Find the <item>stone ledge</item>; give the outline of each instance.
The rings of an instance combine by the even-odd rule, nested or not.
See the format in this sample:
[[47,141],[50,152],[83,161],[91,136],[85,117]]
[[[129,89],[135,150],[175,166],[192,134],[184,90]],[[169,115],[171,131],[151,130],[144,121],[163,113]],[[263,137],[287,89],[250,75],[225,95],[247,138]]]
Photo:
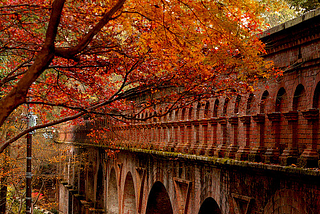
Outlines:
[[309,176],[316,177],[320,177],[320,169],[304,168],[297,167],[296,165],[284,166],[272,164],[260,163],[246,161],[242,161],[233,159],[212,157],[187,154],[179,153],[175,152],[161,151],[142,149],[132,148],[125,148],[121,147],[115,148],[105,145],[90,144],[71,142],[62,142],[58,142],[59,143],[71,144],[75,146],[83,147],[100,148],[118,150],[125,151],[142,153],[156,155],[165,157],[182,159],[186,159],[204,162],[219,167],[231,167],[248,168],[253,169],[264,170],[272,172],[280,172],[290,174]]
[[306,13],[298,17],[281,24],[271,28],[265,31],[261,34],[259,36],[260,39],[264,38],[281,31],[297,25],[307,20],[311,19],[320,15],[320,8],[313,10]]

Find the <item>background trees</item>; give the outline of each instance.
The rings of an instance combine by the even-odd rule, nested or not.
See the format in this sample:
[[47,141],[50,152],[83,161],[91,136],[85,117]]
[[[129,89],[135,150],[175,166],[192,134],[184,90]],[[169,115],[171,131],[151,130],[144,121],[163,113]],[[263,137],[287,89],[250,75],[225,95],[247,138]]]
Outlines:
[[[256,37],[262,21],[259,15],[266,7],[250,0],[234,1],[183,1],[179,0],[169,1],[130,0],[106,1],[49,0],[37,1],[13,1],[7,0],[0,4],[0,53],[2,61],[1,76],[0,125],[7,123],[8,117],[17,109],[29,105],[42,121],[40,125],[31,129],[37,129],[77,118],[87,113],[105,114],[117,117],[129,117],[124,114],[133,104],[128,105],[124,100],[130,96],[137,96],[147,91],[151,93],[158,92],[165,87],[179,87],[177,93],[169,99],[165,98],[168,94],[150,100],[144,107],[152,107],[155,102],[168,102],[169,109],[176,105],[189,99],[215,95],[227,90],[247,90],[249,85],[258,78],[270,75],[271,64],[263,61],[260,57],[264,52],[263,45]],[[26,130],[16,136],[1,140],[0,153],[10,144],[30,130]],[[55,119],[50,122],[48,115]]]
[[[217,1],[205,0],[198,1],[178,0],[89,0],[85,1],[71,0],[3,0],[0,4],[0,90],[0,154],[11,144],[30,131],[54,125],[71,120],[81,121],[82,115],[107,115],[117,119],[137,119],[137,115],[129,111],[137,105],[132,98],[141,97],[147,93],[150,95],[139,109],[155,111],[154,106],[159,103],[166,104],[168,110],[182,106],[199,99],[231,92],[236,93],[245,90],[251,90],[255,80],[262,77],[268,77],[273,74],[272,63],[263,61],[264,46],[257,37],[261,30],[266,17],[263,12],[268,8],[278,12],[277,1],[262,2],[247,0],[234,1],[230,0]],[[28,129],[24,122],[28,108],[39,117],[38,125]],[[18,147],[11,147],[14,154],[20,153]],[[151,116],[160,116],[158,111]]]

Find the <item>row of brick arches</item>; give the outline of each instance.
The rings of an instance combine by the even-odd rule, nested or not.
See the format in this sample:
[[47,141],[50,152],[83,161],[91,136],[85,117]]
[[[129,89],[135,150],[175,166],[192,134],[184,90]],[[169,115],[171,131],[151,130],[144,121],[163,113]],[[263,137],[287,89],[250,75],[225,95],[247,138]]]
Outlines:
[[[133,214],[137,213],[137,198],[135,192],[135,186],[133,182],[132,174],[129,171],[127,174],[124,186],[123,195],[122,197],[119,196],[119,189],[117,181],[116,174],[114,169],[112,169],[110,175],[108,186],[107,196],[106,201],[106,207],[107,213],[113,214],[117,214],[121,213],[126,214]],[[148,196],[145,214],[173,214],[172,202],[166,189],[164,185],[159,181],[158,181],[153,184]],[[209,197],[203,201],[203,202],[198,213],[201,214],[221,214],[220,209],[216,201],[213,198]],[[124,201],[118,202],[120,197]],[[141,210],[138,212],[141,213]]]
[[[267,214],[285,214],[312,213],[320,207],[318,181],[318,177],[285,175],[277,171],[274,177],[274,172],[266,173],[262,170],[233,167],[229,169],[224,167],[218,167],[209,162],[181,159],[174,160],[153,154],[137,154],[133,152],[119,152],[114,159],[109,158],[100,148],[92,148],[83,152],[90,155],[81,164],[70,162],[65,166],[66,172],[60,186],[61,212],[66,213],[77,213],[90,214],[94,213],[125,214],[218,214],[225,213],[244,214],[256,212]],[[85,166],[77,168],[75,166]]]
[[[196,103],[193,107],[180,109],[169,114],[158,121],[154,118],[131,125],[117,127],[115,136],[111,137],[132,146],[145,146],[163,150],[190,153],[211,155],[221,157],[235,158],[241,160],[261,161],[277,163],[281,160],[284,165],[295,164],[299,159],[302,166],[316,167],[319,156],[318,152],[319,114],[320,90],[320,82],[313,87],[305,88],[303,84],[298,83],[293,91],[289,90],[280,85],[272,90],[258,91],[245,96],[236,95],[232,98],[224,97]],[[147,113],[141,115],[141,119],[150,117]]]

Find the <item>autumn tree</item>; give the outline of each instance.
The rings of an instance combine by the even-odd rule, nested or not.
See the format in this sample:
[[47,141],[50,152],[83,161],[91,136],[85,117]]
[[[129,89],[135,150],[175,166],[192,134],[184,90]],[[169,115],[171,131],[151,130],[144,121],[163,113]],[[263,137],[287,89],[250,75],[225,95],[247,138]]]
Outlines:
[[225,91],[247,91],[256,79],[272,75],[271,63],[263,61],[264,46],[257,37],[262,21],[260,14],[266,8],[257,1],[245,0],[235,1],[229,0],[217,1],[205,0],[197,1],[175,0],[170,1],[160,0],[89,0],[85,1],[67,0],[5,0],[0,3],[0,49],[1,63],[0,126],[3,127],[7,122],[9,117],[16,109],[30,107],[42,122],[38,125],[25,130],[7,139],[2,138],[0,144],[0,153],[13,142],[30,131],[76,119],[86,114],[101,114],[121,118],[132,118],[136,116],[124,114],[135,104],[124,101],[129,97],[138,96],[147,92],[151,94],[161,91],[165,88],[175,88],[175,93],[164,93],[162,97],[156,96],[145,104],[144,108],[152,108],[157,102],[166,102],[169,109],[189,100],[218,95]]
[[[53,141],[51,128],[39,130],[33,133],[32,166],[32,170],[33,178],[32,182],[33,198],[33,205],[44,207],[49,209],[55,206],[50,197],[55,193],[52,189],[50,191],[50,185],[55,185],[55,181],[60,178],[61,174],[57,171],[57,166],[65,162],[66,156],[61,154],[67,149],[62,148],[61,145],[56,145]],[[25,212],[25,201],[26,185],[25,181],[26,167],[26,142],[25,138],[21,138],[16,141],[2,153],[0,153],[0,213],[21,213]],[[18,111],[23,109],[19,108],[13,112],[7,120],[0,133],[3,138],[9,138],[13,135],[18,133],[26,129],[26,121],[27,111]]]

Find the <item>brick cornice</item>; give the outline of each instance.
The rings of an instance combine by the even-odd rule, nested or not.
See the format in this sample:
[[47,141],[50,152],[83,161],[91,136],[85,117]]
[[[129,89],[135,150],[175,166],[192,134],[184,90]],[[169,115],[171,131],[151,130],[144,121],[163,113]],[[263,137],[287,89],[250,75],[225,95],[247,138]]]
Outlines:
[[269,120],[273,122],[280,122],[281,120],[281,113],[279,112],[275,112],[267,114]]
[[296,110],[292,111],[291,111],[284,113],[283,112],[284,117],[289,121],[297,121],[298,119],[298,111]]
[[233,117],[232,117],[228,119],[229,123],[233,125],[237,125],[238,124],[238,120],[239,120],[237,116]]
[[253,120],[257,123],[264,123],[265,121],[265,114],[258,114],[253,116],[252,115]]
[[217,117],[217,122],[223,125],[227,124],[227,118],[225,117],[219,117],[218,119]]
[[243,116],[241,116],[240,119],[241,122],[245,124],[250,124],[251,120],[251,116],[247,115]]
[[305,110],[307,111],[302,111],[302,113],[305,119],[312,121],[314,120],[318,120],[319,118],[319,109],[311,108],[313,109]]

